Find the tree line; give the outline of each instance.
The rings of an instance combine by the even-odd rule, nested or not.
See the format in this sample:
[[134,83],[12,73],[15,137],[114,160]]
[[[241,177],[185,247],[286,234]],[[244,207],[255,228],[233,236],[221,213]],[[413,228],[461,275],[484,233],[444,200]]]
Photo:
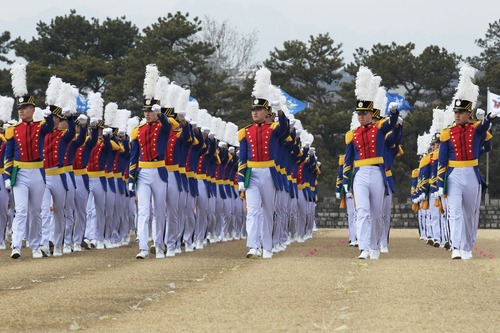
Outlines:
[[[37,99],[37,105],[44,105],[44,94],[51,76],[55,75],[76,86],[84,96],[90,91],[101,92],[106,102],[112,101],[138,115],[142,105],[144,71],[147,64],[155,62],[163,75],[190,90],[192,95],[213,115],[235,123],[241,128],[251,121],[249,110],[255,69],[263,64],[271,70],[273,83],[309,105],[308,109],[295,115],[315,137],[314,145],[322,165],[320,196],[333,196],[338,156],[345,151],[344,134],[349,128],[355,103],[354,79],[359,66],[364,65],[383,78],[382,85],[389,90],[399,89],[415,110],[405,118],[403,148],[406,154],[396,159],[393,172],[397,186],[396,200],[405,201],[409,194],[411,169],[418,167],[417,136],[430,128],[433,107],[445,108],[451,103],[457,82],[460,63],[467,62],[481,71],[477,82],[480,88],[478,107],[486,109],[486,92],[488,87],[493,92],[500,93],[500,20],[490,23],[484,37],[474,42],[482,51],[477,56],[465,58],[436,45],[430,45],[417,55],[414,44],[375,44],[370,49],[360,48],[355,50],[353,63],[345,63],[341,43],[336,42],[328,32],[311,37],[306,41],[290,40],[270,51],[268,58],[259,64],[254,61],[257,40],[256,33],[240,34],[226,22],[217,22],[209,17],[201,19],[182,12],[169,13],[140,31],[126,16],[102,20],[87,18],[72,10],[68,15],[54,17],[50,22],[36,22],[37,35],[30,40],[12,37],[8,30],[0,34],[0,62],[4,68],[0,70],[0,95],[11,96],[9,65],[14,61],[7,56],[11,51],[28,62],[28,89]],[[492,126],[493,148],[490,157],[490,170],[500,170],[500,152],[496,151],[498,128],[496,124]],[[500,197],[500,175],[490,171],[490,195]],[[482,159],[480,167],[484,173],[486,159]]]

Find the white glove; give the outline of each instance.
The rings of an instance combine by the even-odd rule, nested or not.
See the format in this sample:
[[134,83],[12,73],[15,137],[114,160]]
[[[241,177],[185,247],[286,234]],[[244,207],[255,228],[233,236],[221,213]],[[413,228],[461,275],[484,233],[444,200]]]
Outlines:
[[90,120],[90,125],[91,127],[95,127],[97,124],[99,120],[98,118],[94,117],[93,116]]
[[430,194],[430,198],[432,199],[436,199],[437,198],[436,193],[437,195],[437,192],[433,192],[431,193]]
[[125,131],[123,130],[118,130],[117,136],[118,135],[120,137],[126,136],[125,135]]
[[67,117],[71,115],[71,110],[67,109],[63,109],[61,112],[62,115],[66,117]]
[[442,197],[444,194],[444,189],[443,187],[439,187],[437,192],[436,193],[437,196]]
[[281,103],[278,101],[273,101],[272,103],[271,101],[271,106],[273,110],[274,110],[276,114],[278,112],[276,111],[281,111],[282,109]]
[[4,180],[5,187],[7,190],[11,190],[11,188],[12,188],[10,179],[5,179],[7,180]]
[[200,127],[198,126],[196,121],[191,120],[190,123],[192,125],[193,129]]
[[77,121],[78,121],[80,125],[85,126],[87,122],[88,118],[88,117],[82,114],[78,116]]
[[315,148],[314,147],[310,147],[309,150],[308,154],[311,156],[313,156],[315,152]]
[[400,126],[402,126],[403,122],[403,118],[400,116],[398,116],[398,119],[397,124]]
[[153,110],[151,111],[155,111],[157,114],[161,113],[161,106],[157,104],[153,104],[151,109]]
[[336,195],[336,199],[341,199],[341,194],[338,192],[336,192],[335,195]]
[[485,111],[482,109],[477,109],[476,112],[476,118],[481,121],[483,120],[485,115]]
[[399,104],[395,102],[391,102],[390,104],[389,102],[389,108],[391,112],[393,112],[397,109],[398,105]]
[[238,182],[238,189],[240,192],[244,192],[246,189],[244,183],[245,182]]
[[419,195],[419,200],[422,201],[427,199],[427,197],[425,193],[421,193],[420,197]]
[[500,108],[497,108],[493,110],[489,115],[490,118],[495,118],[500,115]]
[[304,148],[309,148],[310,146],[310,142],[306,142],[308,141],[304,142]]
[[108,127],[109,128],[104,128],[102,134],[103,132],[103,136],[111,136],[112,132],[112,129]]
[[185,118],[186,112],[184,111],[178,111],[177,113],[179,120],[184,120]]
[[212,131],[211,133],[208,134],[208,137],[211,139],[213,139],[215,135]]
[[128,189],[129,191],[133,191],[134,189],[134,184],[133,183],[129,183],[128,185]]
[[418,204],[419,203],[418,199],[414,199],[411,201],[415,204]]
[[352,198],[353,196],[351,192],[347,192],[346,194],[346,198]]
[[50,109],[47,108],[43,110],[43,113],[44,117],[48,117],[48,116],[52,115],[52,113]]

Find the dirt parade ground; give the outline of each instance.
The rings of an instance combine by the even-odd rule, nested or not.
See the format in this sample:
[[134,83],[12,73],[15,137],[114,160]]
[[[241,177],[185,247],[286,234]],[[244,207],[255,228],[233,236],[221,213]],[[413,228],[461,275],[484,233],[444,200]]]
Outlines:
[[282,332],[346,331],[357,332],[500,332],[500,230],[479,230],[473,260],[450,260],[450,252],[427,245],[419,239],[417,230],[392,230],[388,254],[382,254],[380,260],[357,260],[358,249],[348,246],[345,229],[319,229],[307,242],[291,244],[286,251],[275,255],[272,259],[245,259],[245,240],[213,244],[200,251],[184,253],[173,258],[136,260],[137,244],[115,249],[86,251],[57,258],[31,259],[29,249],[23,249],[21,260],[10,260],[9,251],[0,251],[0,332],[61,332],[82,330],[92,332]]

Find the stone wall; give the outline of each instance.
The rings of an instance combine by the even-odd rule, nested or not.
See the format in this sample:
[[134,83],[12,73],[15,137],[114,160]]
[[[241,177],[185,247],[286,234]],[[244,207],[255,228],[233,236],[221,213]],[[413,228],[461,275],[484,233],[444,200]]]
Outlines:
[[[346,209],[339,209],[339,201],[334,198],[324,198],[323,202],[318,202],[316,209],[316,223],[318,227],[327,228],[347,228],[347,218]],[[418,223],[416,213],[411,210],[411,204],[409,201],[406,203],[395,203],[392,208],[391,223],[391,228],[418,228]],[[485,206],[483,201],[480,210],[480,215],[479,228],[492,229],[500,229],[500,199],[489,199],[489,205]]]

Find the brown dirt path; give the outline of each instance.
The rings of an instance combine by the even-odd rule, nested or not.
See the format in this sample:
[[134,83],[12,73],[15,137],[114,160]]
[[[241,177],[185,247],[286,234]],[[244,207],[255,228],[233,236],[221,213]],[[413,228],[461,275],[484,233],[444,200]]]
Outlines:
[[9,251],[0,251],[0,332],[56,332],[78,330],[93,332],[149,332],[274,331],[289,332],[322,331],[379,332],[423,331],[497,332],[500,325],[500,230],[480,230],[473,259],[469,261],[451,261],[449,252],[431,247],[418,240],[416,230],[391,230],[390,252],[377,261],[355,260],[357,250],[346,245],[346,230],[332,230],[322,229],[311,239],[301,244],[294,244],[270,260],[251,260],[243,258],[246,252],[244,241],[215,244],[201,251],[162,260],[135,260],[137,246],[81,253],[39,260],[29,258],[30,250],[23,250],[23,259],[16,261],[9,259]]

